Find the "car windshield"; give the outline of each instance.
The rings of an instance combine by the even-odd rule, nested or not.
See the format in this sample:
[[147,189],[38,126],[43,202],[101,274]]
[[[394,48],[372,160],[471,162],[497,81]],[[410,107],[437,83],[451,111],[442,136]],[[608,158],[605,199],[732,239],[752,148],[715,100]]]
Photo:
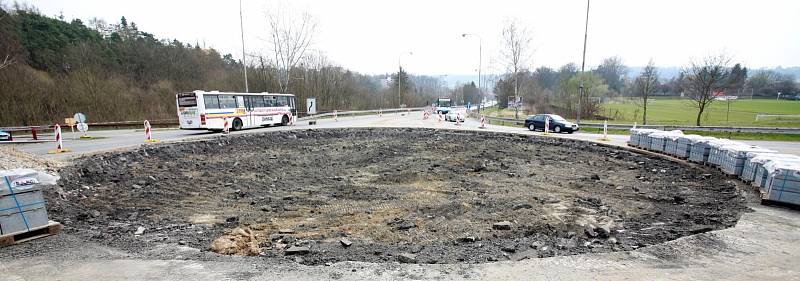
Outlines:
[[550,115],[551,118],[556,121],[565,121],[567,120],[562,117],[558,115]]

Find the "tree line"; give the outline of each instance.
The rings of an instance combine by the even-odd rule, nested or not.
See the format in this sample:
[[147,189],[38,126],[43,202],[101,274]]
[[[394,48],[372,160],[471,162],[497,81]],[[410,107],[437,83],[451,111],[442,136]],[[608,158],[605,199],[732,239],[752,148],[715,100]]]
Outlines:
[[[245,62],[235,59],[229,54],[221,54],[214,49],[175,40],[159,39],[155,35],[140,30],[135,23],[123,17],[116,24],[95,18],[85,23],[80,18],[67,21],[62,17],[53,18],[43,15],[33,7],[15,4],[11,8],[0,5],[0,113],[0,126],[40,125],[57,123],[77,112],[85,113],[91,122],[154,119],[176,119],[175,93],[196,90],[245,92],[244,78]],[[322,52],[309,52],[304,49],[298,53],[291,50],[274,50],[280,55],[262,54],[248,54],[246,64],[249,92],[287,92],[297,95],[298,107],[302,113],[306,97],[316,97],[320,111],[395,108],[398,102],[398,80],[401,87],[400,102],[409,107],[424,106],[434,99],[444,86],[436,77],[410,75],[402,70],[398,73],[378,75],[364,75],[330,63]],[[272,30],[276,32],[286,32],[286,26],[275,26]],[[312,35],[297,44],[307,47]],[[276,25],[290,21],[271,18]],[[290,32],[309,32],[301,29]]]
[[[709,56],[690,62],[682,68],[677,76],[667,79],[661,78],[653,60],[639,72],[633,75],[620,57],[604,58],[600,64],[581,73],[579,67],[574,63],[568,63],[556,69],[544,66],[532,69],[534,43],[528,30],[517,21],[512,19],[506,22],[500,39],[503,45],[499,55],[504,72],[494,84],[493,91],[501,108],[507,107],[509,101],[521,98],[527,113],[557,113],[568,117],[583,116],[589,119],[608,119],[614,116],[602,116],[602,100],[614,97],[630,97],[642,110],[642,122],[646,124],[648,99],[653,96],[685,96],[698,111],[696,125],[700,126],[701,116],[718,95],[765,97],[776,97],[778,92],[788,96],[800,94],[800,87],[792,74],[783,74],[770,70],[752,71],[740,63],[733,64],[731,59],[723,54]],[[584,91],[580,94],[581,84]]]

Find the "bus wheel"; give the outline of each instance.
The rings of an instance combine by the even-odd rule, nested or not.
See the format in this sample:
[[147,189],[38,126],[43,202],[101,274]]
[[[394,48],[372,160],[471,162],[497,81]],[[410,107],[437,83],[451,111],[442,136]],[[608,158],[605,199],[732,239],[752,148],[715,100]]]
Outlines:
[[233,130],[236,131],[242,130],[243,126],[241,119],[237,118],[233,120],[232,127]]
[[282,118],[281,125],[283,126],[287,126],[289,122],[289,117],[286,115],[285,114]]

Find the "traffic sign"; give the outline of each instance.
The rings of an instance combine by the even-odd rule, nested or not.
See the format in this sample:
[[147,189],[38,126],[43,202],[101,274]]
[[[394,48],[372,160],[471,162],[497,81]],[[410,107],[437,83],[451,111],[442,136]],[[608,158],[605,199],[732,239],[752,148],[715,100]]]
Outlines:
[[73,118],[74,118],[76,122],[81,123],[85,123],[87,121],[86,116],[82,113],[76,113]]
[[75,125],[79,131],[83,133],[86,133],[88,130],[88,124],[84,123],[79,123]]
[[306,107],[307,105],[307,114],[316,114],[317,105],[316,102],[315,98],[307,98]]

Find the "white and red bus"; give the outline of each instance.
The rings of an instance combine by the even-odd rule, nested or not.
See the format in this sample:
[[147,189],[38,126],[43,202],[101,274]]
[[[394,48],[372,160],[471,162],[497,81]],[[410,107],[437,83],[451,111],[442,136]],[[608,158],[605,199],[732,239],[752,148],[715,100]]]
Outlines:
[[224,129],[224,124],[227,119],[230,130],[237,130],[272,125],[289,125],[296,116],[295,101],[295,96],[290,94],[264,93],[243,93],[194,91],[183,93],[177,93],[176,98],[180,128],[190,130],[210,130],[219,131]]

